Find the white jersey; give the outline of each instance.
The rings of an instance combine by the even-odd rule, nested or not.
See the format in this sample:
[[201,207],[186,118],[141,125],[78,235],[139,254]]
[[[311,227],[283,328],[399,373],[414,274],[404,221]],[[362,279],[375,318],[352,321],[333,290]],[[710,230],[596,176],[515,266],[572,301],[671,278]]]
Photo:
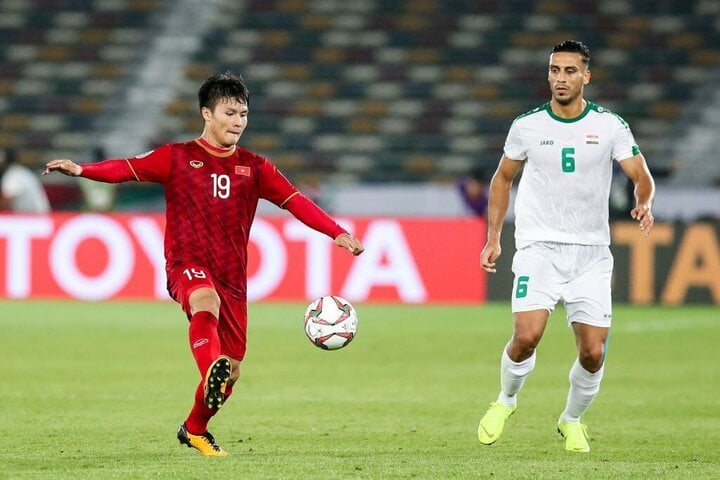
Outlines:
[[578,117],[571,119],[560,118],[553,113],[548,103],[516,118],[509,131],[504,148],[504,155],[509,159],[525,161],[515,201],[515,240],[518,249],[537,241],[592,245],[610,245],[608,214],[613,161],[622,161],[640,153],[627,123],[620,117],[598,105],[587,101],[587,106]]
[[11,211],[26,213],[48,213],[50,209],[49,201],[42,185],[37,176],[27,168],[19,165],[11,164],[2,177],[1,190],[3,196],[11,199],[10,204]]

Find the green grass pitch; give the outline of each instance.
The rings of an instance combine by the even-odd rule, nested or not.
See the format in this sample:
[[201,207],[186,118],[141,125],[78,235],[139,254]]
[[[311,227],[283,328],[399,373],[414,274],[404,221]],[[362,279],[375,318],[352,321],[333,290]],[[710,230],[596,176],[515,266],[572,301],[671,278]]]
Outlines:
[[486,407],[497,396],[499,354],[511,331],[510,309],[505,303],[480,306],[411,306],[357,305],[361,322],[356,339],[344,350],[329,352],[314,348],[304,336],[301,319],[305,304],[252,304],[249,349],[235,394],[209,426],[220,444],[232,454],[226,459],[205,458],[176,442],[175,431],[186,416],[198,376],[188,350],[185,318],[174,303],[131,303],[24,302],[0,301],[0,363],[3,372],[0,393],[0,479],[130,479],[134,478],[201,479],[242,478],[293,479],[496,478],[541,479],[720,478],[720,310],[716,307],[616,307],[605,376],[600,393],[584,420],[589,426],[592,452],[584,455],[565,452],[554,425],[566,399],[568,370],[574,358],[574,342],[561,310],[554,312],[539,351],[537,366],[520,395],[518,412],[509,420],[504,436],[492,447],[478,444],[476,426]]

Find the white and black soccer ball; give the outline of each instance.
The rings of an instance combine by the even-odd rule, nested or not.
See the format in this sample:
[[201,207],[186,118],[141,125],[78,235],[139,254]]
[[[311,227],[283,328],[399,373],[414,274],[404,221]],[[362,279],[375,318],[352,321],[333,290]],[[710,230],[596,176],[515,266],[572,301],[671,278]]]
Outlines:
[[310,303],[305,312],[304,323],[305,332],[308,338],[315,346],[327,350],[334,350],[342,348],[351,342],[357,332],[358,318],[356,310],[347,300],[337,296],[323,296]]

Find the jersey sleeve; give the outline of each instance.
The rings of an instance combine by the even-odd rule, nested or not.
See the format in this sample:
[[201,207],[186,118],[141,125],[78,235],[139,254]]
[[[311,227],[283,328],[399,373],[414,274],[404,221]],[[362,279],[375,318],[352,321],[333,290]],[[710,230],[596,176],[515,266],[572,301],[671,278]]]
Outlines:
[[348,233],[345,229],[338,225],[328,214],[312,201],[300,193],[298,193],[290,198],[285,204],[285,208],[299,220],[309,227],[326,235],[333,239],[343,233]]
[[259,197],[267,200],[280,207],[284,207],[285,204],[290,198],[299,192],[274,165],[266,159],[262,157],[259,169],[260,174]]
[[513,122],[507,135],[504,147],[504,155],[508,158],[514,160],[527,160],[527,148],[523,140],[518,120]]
[[169,144],[150,151],[127,159],[128,164],[137,180],[143,182],[150,182],[165,183],[169,177],[171,168],[172,150],[173,146]]
[[616,161],[621,161],[627,159],[640,153],[640,150],[636,143],[633,135],[628,124],[621,118],[616,116],[615,120],[616,120],[613,130],[612,141],[612,159]]
[[109,183],[119,183],[128,181],[137,180],[131,169],[127,159],[110,159],[95,163],[83,164],[80,176],[91,180]]

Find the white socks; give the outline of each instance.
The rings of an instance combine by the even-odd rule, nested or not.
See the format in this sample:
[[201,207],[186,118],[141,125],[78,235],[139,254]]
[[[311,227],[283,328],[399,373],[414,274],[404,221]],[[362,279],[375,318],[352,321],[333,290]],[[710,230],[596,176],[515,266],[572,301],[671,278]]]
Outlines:
[[501,391],[497,401],[513,408],[517,402],[516,394],[518,393],[527,377],[535,367],[536,359],[536,354],[535,352],[527,359],[517,363],[512,361],[507,354],[507,345],[503,350],[501,361]]
[[[570,386],[568,394],[566,407],[560,418],[565,422],[579,422],[580,417],[588,408],[599,392],[600,386],[604,371],[604,365],[596,373],[591,373],[584,369],[576,359],[570,370],[569,376]],[[501,356],[501,391],[497,400],[507,406],[514,407],[517,402],[517,394],[522,387],[526,379],[535,367],[536,359],[535,351],[528,359],[516,363],[509,358],[506,345]]]
[[561,417],[562,421],[567,422],[578,422],[580,417],[588,408],[598,393],[604,370],[604,365],[596,373],[591,373],[584,369],[576,359],[570,371],[569,377],[570,383],[570,387],[568,395],[566,408]]

